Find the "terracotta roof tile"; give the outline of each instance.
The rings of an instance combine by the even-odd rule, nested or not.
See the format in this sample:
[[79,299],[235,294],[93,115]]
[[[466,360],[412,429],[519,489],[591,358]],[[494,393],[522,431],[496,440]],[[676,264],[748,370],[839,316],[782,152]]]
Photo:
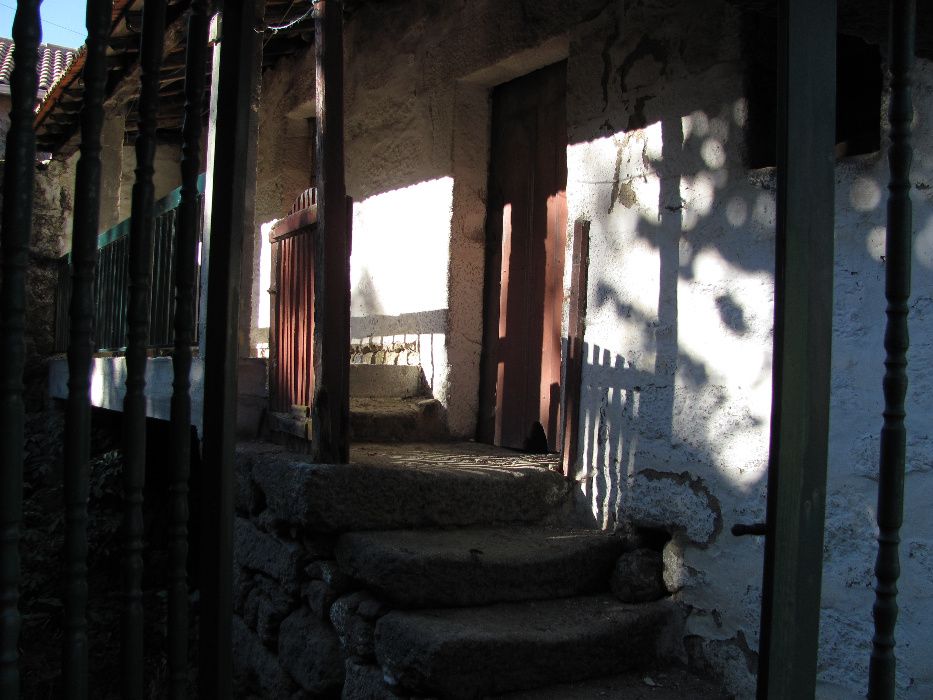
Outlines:
[[[39,81],[38,90],[40,95],[44,95],[54,83],[64,72],[76,55],[77,50],[49,44],[42,44],[39,49],[37,69]],[[9,85],[11,72],[13,67],[13,40],[5,38],[0,38],[0,86]]]

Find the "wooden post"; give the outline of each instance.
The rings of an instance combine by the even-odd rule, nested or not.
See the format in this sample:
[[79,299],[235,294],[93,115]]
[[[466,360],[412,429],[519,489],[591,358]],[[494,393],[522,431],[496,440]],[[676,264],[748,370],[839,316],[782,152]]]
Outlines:
[[574,479],[578,461],[580,430],[580,403],[582,387],[582,375],[585,358],[584,351],[584,341],[587,297],[590,221],[577,220],[574,225],[570,298],[569,305],[569,313],[566,370],[562,444],[562,463],[564,475],[569,479]]
[[199,695],[206,698],[231,698],[232,654],[231,646],[234,452],[236,425],[240,266],[245,229],[253,230],[251,211],[256,176],[255,102],[258,86],[262,34],[255,31],[263,16],[264,0],[225,3],[221,15],[214,18],[213,40],[215,45],[212,79],[204,244],[207,267],[201,274],[206,277],[205,324],[203,344],[205,361],[201,499],[202,531],[200,582],[201,592]]
[[346,193],[344,171],[343,79],[343,9],[341,0],[320,0],[317,5],[316,34],[316,92],[317,114],[316,152],[318,204],[318,231],[315,254],[315,313],[313,355],[315,383],[312,404],[312,460],[324,463],[347,463],[349,458],[349,363],[350,279],[349,270],[350,242],[347,233]]
[[778,90],[778,166],[773,395],[758,691],[758,698],[813,698],[815,689],[819,621],[829,415],[829,397],[832,332],[836,1],[782,0],[779,19]]
[[900,572],[899,556],[900,528],[902,524],[906,459],[906,406],[909,296],[911,284],[912,218],[910,171],[912,159],[911,124],[913,113],[911,74],[913,63],[916,7],[914,0],[892,0],[891,5],[891,42],[890,47],[891,93],[889,114],[891,144],[888,152],[890,172],[886,245],[886,273],[887,323],[884,342],[886,353],[883,387],[885,402],[883,426],[881,432],[877,521],[879,526],[878,549],[875,567],[876,582],[873,612],[875,631],[869,669],[869,699],[874,700],[892,700],[895,696],[895,628],[898,614],[897,597],[897,582]]
[[168,657],[171,685],[171,697],[180,700],[188,696],[188,635],[189,631],[187,558],[188,554],[189,486],[191,454],[191,414],[190,375],[194,334],[194,292],[197,250],[200,226],[200,211],[198,182],[201,166],[202,112],[208,35],[207,0],[193,0],[188,21],[185,81],[185,108],[181,167],[182,183],[175,257],[176,283],[175,328],[173,362],[174,376],[171,410],[173,453],[171,476],[170,573],[168,623]]

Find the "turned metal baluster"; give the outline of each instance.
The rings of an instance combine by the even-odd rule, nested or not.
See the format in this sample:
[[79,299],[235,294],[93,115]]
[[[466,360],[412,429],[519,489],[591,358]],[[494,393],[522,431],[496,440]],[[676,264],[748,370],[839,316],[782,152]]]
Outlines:
[[154,210],[153,164],[156,145],[157,116],[166,11],[166,0],[150,0],[144,5],[140,54],[141,82],[139,105],[139,132],[136,143],[136,178],[132,192],[129,263],[130,271],[129,289],[126,396],[124,402],[124,427],[125,449],[124,484],[125,513],[124,519],[125,557],[124,563],[123,668],[123,698],[142,699],[143,695],[144,657],[143,653],[144,615],[142,600],[142,581],[144,537],[143,500],[146,454],[146,419],[145,378],[149,324],[149,300]]
[[104,119],[103,102],[107,75],[106,52],[112,5],[110,0],[92,0],[87,6],[88,41],[83,77],[85,88],[81,125],[81,153],[76,172],[72,254],[73,275],[70,314],[70,340],[68,350],[69,390],[66,408],[64,469],[65,525],[65,569],[63,673],[64,686],[69,698],[86,698],[88,690],[88,646],[86,612],[88,590],[87,581],[87,516],[90,415],[90,375],[94,341],[94,287],[97,259],[97,238],[99,222],[101,166],[101,131]]
[[198,178],[201,165],[202,107],[205,84],[205,66],[207,58],[208,26],[206,0],[194,0],[188,21],[185,88],[185,114],[183,128],[182,189],[175,250],[176,292],[174,353],[173,357],[174,377],[172,404],[172,424],[173,460],[171,485],[170,564],[168,627],[168,654],[172,698],[187,698],[188,610],[187,556],[188,552],[188,501],[190,469],[191,423],[190,374],[194,336],[193,293],[196,280],[196,262],[200,212]]
[[913,110],[911,87],[916,9],[914,0],[891,0],[890,70],[891,74],[889,170],[890,174],[886,245],[886,275],[887,323],[884,342],[886,353],[883,389],[885,402],[883,427],[881,431],[878,504],[879,543],[875,569],[877,579],[873,612],[875,627],[869,673],[869,697],[873,700],[895,698],[895,628],[898,612],[896,597],[900,570],[898,550],[903,513],[904,480],[906,456],[905,399],[908,381],[907,377],[908,323],[912,244],[912,211],[909,176],[912,158],[911,125]]
[[32,125],[34,103],[37,87],[37,55],[41,34],[38,0],[19,0],[13,26],[15,65],[10,79],[12,96],[11,121],[6,144],[6,167],[3,188],[2,237],[2,288],[0,292],[0,425],[4,434],[0,444],[0,697],[14,699],[19,697],[20,683],[17,651],[21,621],[18,608],[20,569],[19,547],[22,499],[24,416],[23,400],[25,275],[28,263],[28,248],[32,225],[33,184],[35,157],[35,136]]

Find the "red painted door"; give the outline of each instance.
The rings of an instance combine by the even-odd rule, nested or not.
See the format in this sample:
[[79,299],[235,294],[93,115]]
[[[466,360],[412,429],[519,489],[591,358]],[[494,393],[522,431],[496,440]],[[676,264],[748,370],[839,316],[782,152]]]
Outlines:
[[561,363],[561,318],[566,230],[566,63],[559,63],[500,86],[493,91],[493,105],[485,289],[483,369],[480,403],[479,439],[501,446],[538,451],[556,451],[558,443]]

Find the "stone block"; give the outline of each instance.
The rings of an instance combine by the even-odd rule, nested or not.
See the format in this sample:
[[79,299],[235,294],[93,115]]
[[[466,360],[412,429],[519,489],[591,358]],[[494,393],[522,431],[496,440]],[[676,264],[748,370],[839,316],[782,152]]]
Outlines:
[[276,655],[263,646],[259,639],[248,627],[244,620],[234,614],[232,622],[232,641],[234,665],[234,671],[238,684],[249,690],[271,698],[292,698],[299,689],[293,680],[280,665]]
[[640,603],[658,600],[666,595],[667,591],[662,575],[663,566],[661,553],[650,549],[639,549],[622,554],[617,560],[610,579],[610,586],[613,593],[620,601],[627,603]]
[[373,620],[362,616],[358,611],[360,606],[374,600],[370,594],[361,591],[347,595],[337,599],[330,608],[330,620],[340,640],[342,646],[347,654],[369,658],[374,655],[374,646],[375,624]]
[[384,682],[381,668],[367,663],[360,659],[352,657],[346,660],[345,673],[345,678],[342,696],[342,700],[398,700],[398,698]]
[[342,686],[344,678],[344,664],[339,642],[334,632],[308,609],[303,607],[290,614],[281,624],[279,636],[279,659],[282,665],[296,682],[306,691],[316,696],[334,692]]
[[300,580],[300,576],[306,557],[304,550],[298,542],[287,542],[261,531],[245,518],[236,518],[234,532],[234,554],[236,563],[242,567],[261,572],[279,582],[283,588],[293,594],[297,594]]
[[321,580],[315,580],[304,583],[302,587],[302,596],[307,602],[313,613],[322,620],[328,620],[331,606],[339,595],[325,582]]

